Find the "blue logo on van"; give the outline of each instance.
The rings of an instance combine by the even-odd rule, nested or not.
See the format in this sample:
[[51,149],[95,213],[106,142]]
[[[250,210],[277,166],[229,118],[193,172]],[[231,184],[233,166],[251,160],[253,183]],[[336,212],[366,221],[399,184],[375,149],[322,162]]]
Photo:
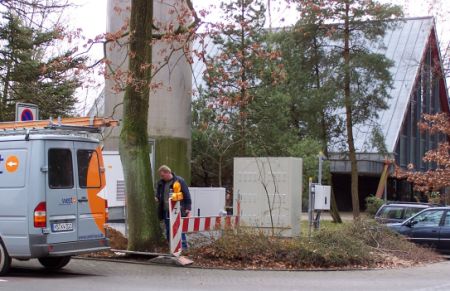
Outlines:
[[71,205],[75,203],[76,202],[76,198],[72,197],[67,197],[69,198],[62,198],[61,201],[60,205]]

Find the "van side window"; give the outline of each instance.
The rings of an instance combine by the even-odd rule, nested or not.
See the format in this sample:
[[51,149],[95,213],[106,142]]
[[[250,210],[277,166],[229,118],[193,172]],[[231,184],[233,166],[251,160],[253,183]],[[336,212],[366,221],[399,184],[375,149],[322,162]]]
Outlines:
[[73,188],[74,184],[73,177],[73,170],[72,155],[71,150],[67,149],[49,149],[48,154],[49,180],[49,187],[55,189]]
[[101,186],[99,163],[97,152],[92,150],[78,150],[77,155],[78,169],[79,185],[82,188],[100,188]]

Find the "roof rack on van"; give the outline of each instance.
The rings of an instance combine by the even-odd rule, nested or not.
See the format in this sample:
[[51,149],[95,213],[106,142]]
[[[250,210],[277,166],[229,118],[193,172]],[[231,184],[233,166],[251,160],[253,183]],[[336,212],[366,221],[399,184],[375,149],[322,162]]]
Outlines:
[[31,130],[35,131],[42,130],[63,130],[67,131],[88,132],[100,132],[100,128],[105,127],[116,127],[120,123],[116,120],[110,118],[90,117],[77,117],[73,118],[58,118],[56,124],[51,117],[49,120],[22,121],[4,122],[0,122],[0,133],[10,133],[19,131],[24,130]]

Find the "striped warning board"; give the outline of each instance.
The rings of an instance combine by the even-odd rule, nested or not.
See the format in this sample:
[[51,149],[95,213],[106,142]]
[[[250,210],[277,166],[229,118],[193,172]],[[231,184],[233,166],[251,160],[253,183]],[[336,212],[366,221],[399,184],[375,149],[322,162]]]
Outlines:
[[239,200],[237,207],[238,216],[222,216],[200,217],[181,217],[180,201],[173,202],[171,198],[169,198],[170,238],[170,251],[172,255],[177,256],[181,254],[182,247],[181,234],[184,233],[189,233],[209,231],[228,229],[237,227],[239,223],[240,205]]
[[214,217],[188,217],[182,218],[182,232],[185,233],[201,232],[206,231],[210,231],[230,228],[234,228],[238,225],[239,219],[237,216],[216,216]]

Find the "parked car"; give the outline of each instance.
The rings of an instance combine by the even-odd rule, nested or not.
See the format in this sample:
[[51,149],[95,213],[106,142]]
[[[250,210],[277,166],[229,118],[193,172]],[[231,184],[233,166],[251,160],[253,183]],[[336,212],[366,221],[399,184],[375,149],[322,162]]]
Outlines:
[[403,235],[407,236],[409,240],[415,243],[426,245],[432,247],[441,252],[446,253],[450,253],[450,207],[434,207],[423,210],[414,216],[401,223],[386,224],[389,228]]
[[400,203],[390,203],[384,204],[380,207],[375,215],[375,221],[382,223],[400,223],[413,216],[419,212],[425,209],[430,207],[430,205],[425,203],[404,203],[398,202]]

